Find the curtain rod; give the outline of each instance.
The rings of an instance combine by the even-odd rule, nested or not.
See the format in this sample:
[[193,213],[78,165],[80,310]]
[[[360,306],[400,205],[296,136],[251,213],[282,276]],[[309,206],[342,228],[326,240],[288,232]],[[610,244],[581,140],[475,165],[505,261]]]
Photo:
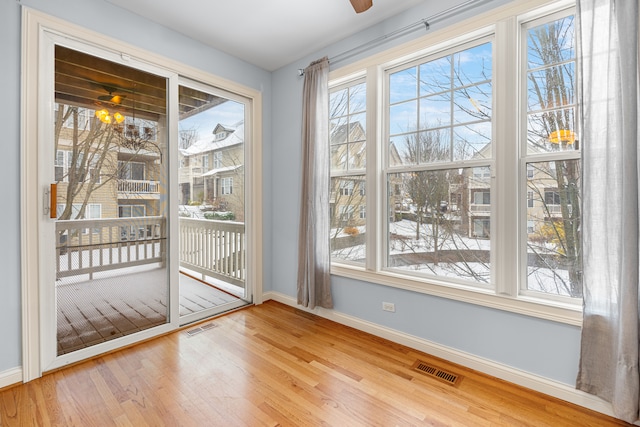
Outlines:
[[[474,3],[479,3],[487,0],[468,0],[464,2],[444,10],[433,15],[382,36],[364,43],[355,47],[340,53],[330,58],[329,61],[332,64],[345,60],[361,52],[365,51],[386,41],[393,38],[415,30],[423,26],[427,32],[430,28],[430,24],[439,20],[444,16],[466,7]],[[304,76],[304,69],[301,68],[297,70],[299,76]]]

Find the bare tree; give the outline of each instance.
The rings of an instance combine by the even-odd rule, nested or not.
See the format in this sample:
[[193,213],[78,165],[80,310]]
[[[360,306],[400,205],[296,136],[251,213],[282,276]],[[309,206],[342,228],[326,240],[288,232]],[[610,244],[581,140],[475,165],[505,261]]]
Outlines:
[[[64,202],[64,209],[59,215],[59,220],[86,218],[86,208],[98,190],[111,185],[118,180],[129,163],[140,158],[142,153],[151,151],[161,156],[160,147],[153,141],[156,129],[150,121],[142,134],[137,130],[128,129],[120,125],[103,123],[95,117],[80,116],[80,107],[59,104],[56,113],[54,132],[55,142],[56,182],[64,183],[63,192],[58,198]],[[128,161],[118,161],[118,154],[125,147],[128,152]]]
[[[542,113],[530,115],[528,143],[533,149],[547,152],[577,149],[579,142],[573,133],[575,109],[565,107],[574,103],[575,69],[572,52],[574,32],[572,16],[532,29],[529,45],[530,56],[539,70],[528,75],[530,101],[538,105]],[[551,270],[566,269],[568,273],[568,283],[561,275],[553,274],[553,280],[559,292],[582,298],[582,272],[580,227],[581,221],[580,184],[581,170],[579,160],[557,160],[533,165],[537,179],[529,179],[528,184],[529,191],[535,193],[537,200],[542,201],[545,214],[545,222],[536,232],[540,239],[531,239],[528,246],[533,255],[532,263],[535,271],[539,268]],[[539,188],[546,182],[554,182],[555,186],[544,194]],[[559,206],[559,219],[552,207]],[[544,244],[537,244],[541,239]]]

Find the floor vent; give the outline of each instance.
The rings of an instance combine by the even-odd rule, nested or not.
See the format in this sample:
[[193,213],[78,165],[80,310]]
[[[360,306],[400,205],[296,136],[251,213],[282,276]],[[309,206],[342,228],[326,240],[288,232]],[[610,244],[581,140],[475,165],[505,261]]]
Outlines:
[[212,323],[208,323],[199,327],[191,329],[186,331],[187,336],[193,336],[197,334],[216,327],[217,325]]
[[440,368],[436,366],[431,365],[419,360],[417,360],[412,367],[412,369],[430,376],[441,381],[454,386],[458,386],[460,381],[462,380],[462,376],[449,372]]

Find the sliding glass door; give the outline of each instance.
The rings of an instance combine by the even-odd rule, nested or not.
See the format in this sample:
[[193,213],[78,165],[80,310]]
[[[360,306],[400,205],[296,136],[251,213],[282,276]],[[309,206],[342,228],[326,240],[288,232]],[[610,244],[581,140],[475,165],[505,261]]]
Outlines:
[[251,298],[246,289],[246,227],[245,145],[249,134],[246,130],[247,100],[202,84],[183,80],[179,88],[179,112],[178,159],[179,247],[180,269],[179,281],[180,299],[180,323],[184,324],[246,304]]

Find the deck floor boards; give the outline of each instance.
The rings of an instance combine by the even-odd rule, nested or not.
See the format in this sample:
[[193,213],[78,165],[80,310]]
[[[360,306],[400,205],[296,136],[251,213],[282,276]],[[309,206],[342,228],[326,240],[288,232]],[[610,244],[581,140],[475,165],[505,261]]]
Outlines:
[[[88,280],[87,276],[65,278],[59,281],[56,288],[57,297],[57,325],[58,355],[63,354],[163,324],[167,321],[167,304],[166,269],[162,268],[138,268],[118,276],[111,273]],[[234,296],[180,273],[180,315],[182,316],[221,305],[239,299]]]

